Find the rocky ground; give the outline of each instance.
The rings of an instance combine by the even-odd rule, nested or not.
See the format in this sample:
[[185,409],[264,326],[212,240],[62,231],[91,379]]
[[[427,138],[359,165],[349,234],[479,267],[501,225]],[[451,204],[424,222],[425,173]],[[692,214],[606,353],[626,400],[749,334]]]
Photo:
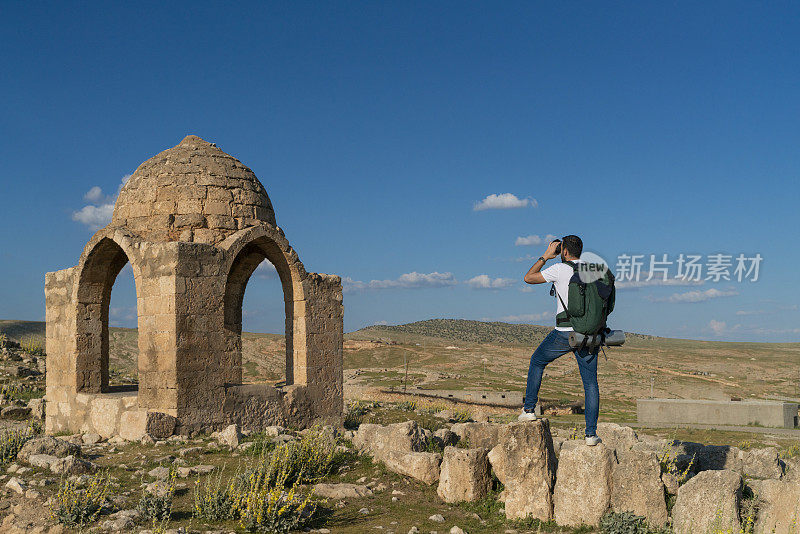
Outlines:
[[[551,427],[550,422],[508,423],[508,417],[463,412],[432,405],[359,403],[350,407],[345,428],[327,428],[301,432],[275,427],[251,436],[232,426],[215,434],[131,442],[89,434],[48,436],[36,435],[36,415],[8,426],[6,432],[30,432],[14,458],[5,458],[0,482],[0,519],[2,532],[73,532],[54,518],[66,482],[85,492],[99,473],[109,476],[111,490],[97,516],[82,531],[109,532],[244,532],[243,525],[237,520],[208,521],[194,516],[196,485],[229,478],[260,459],[257,450],[274,450],[317,432],[333,438],[337,455],[328,472],[298,488],[320,502],[317,520],[306,526],[305,531],[355,533],[360,532],[407,533],[620,532],[628,511],[648,520],[651,532],[698,532],[697,524],[710,531],[733,532],[792,532],[780,529],[800,515],[800,451],[770,447],[708,445],[636,434],[632,429],[612,423],[601,423],[599,432],[605,443],[593,448],[584,446],[578,429]],[[174,492],[166,520],[155,522],[142,507],[142,496],[163,493],[172,483]]]
[[[604,443],[591,449],[582,444],[581,416],[550,417],[547,422],[517,424],[513,412],[390,397],[350,402],[343,426],[303,431],[274,427],[255,435],[230,427],[219,433],[128,442],[118,437],[105,440],[95,434],[42,436],[45,358],[40,346],[32,342],[23,347],[7,340],[0,353],[0,532],[244,532],[248,526],[239,516],[212,520],[197,513],[198,488],[225,485],[264,462],[265,455],[310,444],[309,458],[329,458],[323,470],[293,488],[316,503],[316,515],[300,529],[315,532],[447,533],[582,532],[799,532],[800,509],[800,442],[771,435],[664,429],[637,434],[633,429],[605,421],[599,427]],[[96,512],[82,527],[71,526],[64,503],[76,505],[94,492],[102,493]],[[157,506],[170,501],[165,511]]]

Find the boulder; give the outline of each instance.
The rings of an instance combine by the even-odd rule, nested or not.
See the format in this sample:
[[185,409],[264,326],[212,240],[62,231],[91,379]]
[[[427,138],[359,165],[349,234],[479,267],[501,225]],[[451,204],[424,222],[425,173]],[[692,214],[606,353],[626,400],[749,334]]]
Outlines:
[[664,486],[667,493],[671,495],[676,495],[679,488],[679,482],[678,478],[675,474],[671,473],[662,473],[661,480]]
[[145,432],[155,439],[165,439],[173,435],[178,419],[171,415],[161,412],[152,411],[147,413]]
[[449,445],[444,451],[437,493],[442,500],[449,503],[454,503],[468,501],[475,501],[483,498],[488,494],[491,484],[490,469],[487,455],[488,451],[484,448],[466,449],[460,449]]
[[31,410],[30,414],[34,419],[43,420],[45,417],[45,402],[43,398],[35,398],[28,401],[27,407]]
[[563,445],[559,459],[553,498],[554,502],[554,518],[558,525],[576,527],[582,525],[597,526],[610,505],[612,490],[612,476],[614,464],[614,452],[603,444],[591,447],[579,442],[567,442]]
[[96,465],[88,461],[70,455],[50,465],[50,469],[54,474],[65,475],[78,475],[88,473],[94,471],[97,467]]
[[374,493],[367,486],[363,485],[346,483],[334,484],[321,483],[314,485],[314,495],[328,499],[349,499],[360,498],[372,495]]
[[93,445],[98,443],[103,439],[100,435],[96,433],[87,433],[82,435],[82,440],[83,444],[89,445]]
[[29,440],[23,445],[18,454],[17,458],[22,461],[27,461],[31,455],[40,454],[50,455],[62,458],[66,456],[80,454],[80,446],[51,436],[40,436]]
[[237,447],[242,436],[241,435],[238,425],[233,424],[228,426],[223,431],[212,433],[212,438],[216,439],[220,444],[225,445],[233,449]]
[[639,440],[635,431],[630,427],[621,425],[614,423],[598,423],[597,428],[597,434],[601,439],[607,448],[619,451],[620,450],[626,451],[631,449]]
[[551,521],[553,517],[553,504],[552,495],[556,462],[548,420],[538,420],[530,422],[514,422],[501,426],[498,444],[489,452],[488,457],[495,475],[505,487],[504,496],[506,517],[510,519],[524,518],[530,516],[545,522]]
[[5,483],[5,487],[21,495],[25,492],[27,486],[24,480],[18,477],[12,477]]
[[499,432],[507,425],[483,422],[483,423],[472,422],[470,423],[459,423],[452,425],[451,430],[459,437],[459,441],[464,446],[472,448],[482,447],[490,450],[499,443]]
[[128,532],[133,530],[136,520],[138,520],[140,516],[139,510],[132,509],[128,510],[122,510],[110,515],[108,520],[104,521],[100,526],[101,530],[116,532]]
[[668,517],[659,461],[655,453],[618,449],[616,455],[618,460],[613,464],[612,479],[611,506],[615,512],[631,512],[638,516],[645,517],[650,525],[657,526],[662,526],[666,524]]
[[31,409],[27,407],[17,406],[5,406],[0,411],[0,418],[7,419],[24,419],[30,416],[31,413]]
[[399,474],[411,477],[421,481],[426,484],[431,485],[439,480],[439,468],[443,457],[439,453],[416,452],[403,452],[394,450],[388,452],[383,460],[388,469]]
[[773,479],[780,479],[784,474],[785,464],[779,457],[777,448],[773,447],[749,450],[740,452],[741,466],[741,474],[746,477],[754,478]]
[[742,467],[741,451],[737,447],[722,445],[702,445],[695,450],[694,444],[690,443],[682,443],[687,449],[687,455],[696,455],[695,465],[696,464],[695,472],[711,470],[732,470],[741,473]]
[[458,441],[458,437],[455,433],[450,430],[446,428],[443,428],[438,430],[433,433],[433,440],[439,447],[443,449],[448,446],[455,446]]
[[756,525],[755,532],[759,532],[779,534],[796,534],[800,529],[800,480],[765,480],[760,482],[757,493],[760,503]]
[[353,443],[357,448],[370,454],[377,460],[385,461],[391,451],[406,452],[423,452],[427,446],[424,433],[414,420],[401,423],[393,424],[385,426],[373,424],[362,424],[354,435]]
[[170,468],[163,466],[158,466],[148,472],[148,476],[155,478],[159,480],[165,480],[169,477],[170,473]]
[[731,470],[711,470],[701,472],[679,488],[676,501],[672,511],[673,519],[673,529],[676,534],[688,534],[700,532],[739,531],[740,523],[738,513],[742,487],[742,481],[739,473]]
[[50,470],[52,465],[56,463],[60,460],[58,457],[52,455],[40,454],[33,455],[29,455],[28,462],[31,466]]

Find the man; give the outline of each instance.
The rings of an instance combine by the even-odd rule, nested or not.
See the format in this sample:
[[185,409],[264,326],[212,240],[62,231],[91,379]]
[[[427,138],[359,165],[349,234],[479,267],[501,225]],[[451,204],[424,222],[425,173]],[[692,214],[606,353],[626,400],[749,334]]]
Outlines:
[[[574,352],[577,361],[585,393],[586,444],[590,446],[597,445],[601,441],[596,432],[599,409],[599,393],[597,377],[597,364],[599,348],[578,350],[572,349],[569,344],[569,334],[573,329],[568,320],[563,304],[569,306],[568,291],[569,282],[574,273],[573,267],[567,262],[576,263],[580,261],[583,245],[579,236],[569,235],[560,240],[551,242],[542,256],[537,260],[524,277],[524,281],[529,284],[553,283],[557,294],[556,299],[556,327],[542,342],[532,355],[528,373],[523,412],[519,417],[520,422],[536,420],[535,407],[538,401],[538,395],[544,370],[547,364],[569,352]],[[559,244],[562,262],[542,270],[547,261],[556,257]]]

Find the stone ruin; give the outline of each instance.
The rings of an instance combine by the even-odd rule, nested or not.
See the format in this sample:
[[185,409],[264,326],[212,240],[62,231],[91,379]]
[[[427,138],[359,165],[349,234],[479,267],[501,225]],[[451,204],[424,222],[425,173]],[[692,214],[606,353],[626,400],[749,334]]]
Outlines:
[[[142,163],[122,189],[114,207],[112,222],[89,239],[76,266],[46,274],[46,432],[93,432],[105,437],[118,435],[126,439],[221,428],[232,423],[254,431],[274,424],[304,427],[319,419],[336,419],[343,413],[343,306],[341,277],[307,272],[276,221],[275,213],[266,191],[253,172],[241,162],[197,136],[188,136],[179,144]],[[265,258],[275,266],[283,288],[285,305],[286,385],[244,384],[242,378],[242,303],[248,279]],[[138,385],[136,389],[109,386],[109,306],[112,287],[119,271],[130,262],[136,286],[138,318]]]

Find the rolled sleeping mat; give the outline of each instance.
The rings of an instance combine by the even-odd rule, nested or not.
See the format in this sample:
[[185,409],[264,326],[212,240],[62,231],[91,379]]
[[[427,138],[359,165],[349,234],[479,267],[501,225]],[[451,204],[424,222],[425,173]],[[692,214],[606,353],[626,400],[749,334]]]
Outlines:
[[621,330],[612,330],[606,334],[605,339],[605,345],[610,346],[620,346],[624,344],[626,340],[625,332]]
[[626,340],[624,331],[620,330],[610,330],[605,336],[605,340],[599,335],[596,336],[596,343],[592,344],[592,337],[578,332],[570,332],[569,337],[569,342],[571,349],[580,348],[586,342],[585,348],[594,349],[602,344],[608,346],[622,346]]

